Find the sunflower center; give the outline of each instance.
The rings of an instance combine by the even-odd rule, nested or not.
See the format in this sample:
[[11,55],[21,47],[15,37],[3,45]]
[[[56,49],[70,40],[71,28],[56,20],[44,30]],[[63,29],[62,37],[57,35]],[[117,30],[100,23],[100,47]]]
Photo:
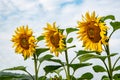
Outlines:
[[59,39],[60,41],[59,33],[53,35],[51,35],[50,40],[52,44],[52,46],[53,44],[55,48],[58,48],[59,46]]
[[26,35],[21,35],[20,42],[21,47],[25,49],[29,49],[29,45],[28,38]]
[[96,43],[100,41],[101,40],[100,31],[101,31],[99,27],[100,26],[96,26],[93,24],[89,25],[88,26],[87,32],[88,36],[88,37],[92,42]]

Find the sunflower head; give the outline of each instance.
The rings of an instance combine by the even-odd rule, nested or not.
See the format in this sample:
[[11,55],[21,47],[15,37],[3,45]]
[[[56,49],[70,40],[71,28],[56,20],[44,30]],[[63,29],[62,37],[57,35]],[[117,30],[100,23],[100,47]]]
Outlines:
[[34,36],[32,35],[33,33],[31,29],[28,29],[28,26],[24,27],[26,26],[21,26],[15,30],[15,36],[14,34],[11,41],[14,42],[13,48],[14,46],[15,48],[15,52],[18,53],[22,54],[24,58],[25,59],[26,59],[31,56],[32,56],[35,51],[36,44],[35,43],[36,41]]
[[104,24],[106,23],[100,21],[101,17],[96,17],[95,13],[94,11],[91,15],[87,12],[84,17],[83,15],[82,17],[82,21],[78,21],[78,26],[77,26],[79,29],[78,33],[76,34],[78,34],[78,38],[83,41],[83,45],[87,51],[88,50],[89,50],[101,52],[103,51],[102,46],[102,44],[107,44],[106,40],[108,39],[107,34],[108,27]]
[[49,48],[52,53],[55,53],[56,56],[60,55],[59,54],[59,50],[64,48],[65,45],[63,40],[64,36],[59,30],[56,26],[56,24],[54,21],[53,25],[52,25],[48,23],[47,22],[47,27],[44,28],[44,33],[43,34],[45,38],[46,42],[46,44]]

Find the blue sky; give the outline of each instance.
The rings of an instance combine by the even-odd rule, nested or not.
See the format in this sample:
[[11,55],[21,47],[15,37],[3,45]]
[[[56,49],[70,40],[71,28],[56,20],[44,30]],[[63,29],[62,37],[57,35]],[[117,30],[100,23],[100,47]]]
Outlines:
[[[0,70],[6,68],[21,65],[26,65],[32,74],[33,70],[31,70],[32,66],[29,66],[33,64],[31,60],[31,58],[25,61],[23,59],[21,55],[18,55],[14,53],[14,49],[12,47],[12,43],[10,40],[16,28],[22,25],[27,25],[31,28],[33,29],[35,37],[41,34],[43,29],[43,27],[45,27],[47,22],[52,23],[56,21],[57,25],[61,27],[59,28],[64,28],[69,26],[73,26],[74,28],[77,24],[77,20],[81,20],[81,15],[88,11],[90,12],[95,11],[96,11],[97,15],[105,16],[110,14],[115,15],[116,19],[116,20],[120,21],[120,1],[118,0],[114,1],[116,0],[0,0],[0,32],[1,38],[0,42],[1,46],[0,49],[1,53],[0,60]],[[113,52],[116,51],[120,52],[120,47],[119,49],[120,41],[119,31],[117,31],[113,36],[111,41],[110,42],[112,47],[111,47]],[[63,55],[60,55],[59,59],[63,59]],[[70,59],[73,55],[74,54],[70,54]],[[79,43],[74,42],[74,44],[78,44]],[[80,47],[78,47],[81,49],[84,49]],[[93,62],[94,63],[95,63],[94,59]],[[76,75],[77,76],[78,76],[77,72]],[[81,43],[79,44],[80,46],[81,44]],[[43,67],[45,65],[44,63]],[[84,73],[84,70],[83,71]]]

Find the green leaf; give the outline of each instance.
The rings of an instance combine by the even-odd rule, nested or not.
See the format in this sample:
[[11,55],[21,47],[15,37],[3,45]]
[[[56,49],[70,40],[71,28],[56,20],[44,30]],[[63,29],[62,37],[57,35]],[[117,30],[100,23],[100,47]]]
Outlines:
[[81,76],[79,80],[86,79],[92,79],[93,78],[93,74],[89,72],[88,72],[86,73],[85,73]]
[[48,78],[46,76],[42,76],[37,79],[39,80],[46,80]]
[[15,74],[16,73],[4,72],[0,72],[0,80],[11,80],[21,78],[23,77],[23,75]]
[[101,18],[102,23],[103,22],[108,19],[115,20],[115,19],[114,15],[107,15],[109,16],[105,16]]
[[91,59],[96,58],[96,55],[92,54],[85,54],[83,55],[78,58],[80,61],[80,62],[84,62]]
[[36,53],[38,57],[40,54],[49,50],[49,48],[40,48],[36,49]]
[[115,67],[114,71],[116,71],[120,70],[120,65],[116,67]]
[[76,28],[68,28],[66,29],[67,35],[72,32],[77,31],[79,30]]
[[63,67],[64,64],[61,60],[57,59],[48,59],[48,61],[50,61],[61,64]]
[[80,68],[92,65],[91,63],[80,63],[78,64],[69,64],[69,66],[73,68],[74,72],[75,71]]
[[113,77],[113,79],[118,80],[120,80],[120,73],[116,73]]
[[59,68],[63,66],[59,65],[48,65],[50,66],[45,66],[44,69],[46,73],[47,74],[54,71],[55,70],[59,69]]
[[51,59],[53,56],[54,55],[46,54],[48,55],[44,55],[44,56],[39,58],[39,62],[42,63],[43,61]]
[[110,24],[113,28],[113,31],[115,31],[119,29],[120,29],[120,22],[116,22],[118,21],[114,22],[110,22]]
[[109,79],[108,76],[104,75],[103,75],[101,80],[105,80]]
[[93,70],[96,72],[106,72],[106,70],[104,69],[105,68],[99,65],[95,65],[94,67],[93,65]]
[[71,39],[70,37],[67,41],[67,43],[71,43],[73,40],[72,36]]
[[37,41],[39,41],[44,40],[44,36],[39,36],[38,38],[37,36]]
[[74,45],[63,49],[58,49],[58,50],[61,54],[62,52],[71,48],[77,47]]
[[[81,61],[79,62],[84,62],[89,60],[92,59],[99,59],[103,61],[108,57],[108,56],[104,56],[92,54],[86,54],[82,55],[81,54],[83,53],[79,54],[82,56],[78,57],[78,59]],[[116,53],[109,55],[109,56],[113,56],[117,54]]]
[[16,66],[18,67],[8,68],[3,70],[3,71],[6,70],[17,70],[26,71],[26,67],[22,66]]
[[76,51],[77,55],[78,56],[84,54],[90,53],[94,53],[96,51],[91,51],[79,50],[77,53]]

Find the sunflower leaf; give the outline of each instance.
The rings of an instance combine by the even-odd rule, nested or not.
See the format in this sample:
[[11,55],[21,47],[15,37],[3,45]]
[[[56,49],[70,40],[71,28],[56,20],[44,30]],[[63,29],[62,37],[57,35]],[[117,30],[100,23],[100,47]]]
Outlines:
[[50,61],[61,64],[62,65],[64,65],[64,62],[60,61],[62,60],[56,59],[48,59],[48,61]]
[[116,22],[118,21],[114,22],[110,22],[110,24],[113,28],[113,31],[115,31],[119,29],[120,29],[120,22]]
[[63,66],[59,65],[48,65],[50,66],[45,66],[44,69],[46,73],[47,74],[54,71],[55,70],[59,69],[59,68]]
[[67,43],[71,43],[73,40],[72,36],[71,39],[70,37],[67,41]]
[[53,55],[48,54],[44,56],[39,58],[39,62],[42,63],[43,61],[51,59],[53,56]]
[[76,51],[77,55],[78,56],[84,54],[90,53],[94,53],[96,51],[91,51],[79,50],[77,53]]
[[102,23],[103,22],[108,19],[115,20],[115,19],[114,15],[107,15],[109,16],[105,16],[101,18]]
[[106,72],[106,70],[104,69],[105,68],[99,65],[95,65],[94,67],[93,65],[93,70],[96,72]]
[[37,56],[41,55],[40,54],[49,50],[49,48],[37,48],[36,51]]
[[120,80],[120,73],[116,73],[113,77],[113,79],[118,80]]
[[74,72],[75,71],[80,68],[92,65],[91,63],[80,63],[78,64],[69,64],[69,66],[73,68]]
[[108,56],[104,56],[92,54],[88,53],[90,54],[83,54],[82,56],[81,54],[83,53],[80,53],[81,57],[80,55],[78,58],[80,61],[80,62],[84,62],[89,60],[92,59],[99,59],[103,61],[108,57],[110,56],[114,56],[118,53],[114,53]]
[[72,32],[77,31],[79,30],[76,28],[68,28],[66,29],[67,35]]
[[101,80],[109,80],[108,76],[104,75],[103,75]]
[[44,36],[40,35],[42,36],[37,37],[37,41],[40,42],[38,41],[44,40]]
[[93,78],[93,74],[89,72],[85,73],[77,80],[81,80],[85,79],[89,80]]
[[16,66],[18,67],[8,68],[3,70],[3,71],[6,70],[17,70],[26,71],[26,67],[22,66]]
[[116,67],[115,66],[114,71],[116,71],[120,70],[120,65]]

